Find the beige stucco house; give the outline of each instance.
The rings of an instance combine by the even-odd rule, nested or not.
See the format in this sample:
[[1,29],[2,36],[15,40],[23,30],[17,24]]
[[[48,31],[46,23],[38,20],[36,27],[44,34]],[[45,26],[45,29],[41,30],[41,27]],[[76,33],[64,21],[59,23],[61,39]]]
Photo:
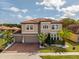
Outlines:
[[[14,34],[15,42],[30,43],[38,43],[38,39],[37,35],[40,33],[48,33],[52,34],[52,36],[57,38],[58,37],[57,34],[61,29],[62,31],[62,24],[58,21],[50,19],[44,18],[37,18],[29,20],[28,20],[21,22],[21,30],[18,31]],[[60,40],[60,37],[59,38]],[[53,39],[54,39],[54,38],[53,37]],[[57,39],[56,38],[56,40],[57,40]]]

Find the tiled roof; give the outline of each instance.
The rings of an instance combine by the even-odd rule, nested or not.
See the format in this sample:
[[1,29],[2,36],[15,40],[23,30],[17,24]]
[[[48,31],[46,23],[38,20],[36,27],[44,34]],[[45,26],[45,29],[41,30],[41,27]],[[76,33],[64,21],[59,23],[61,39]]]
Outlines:
[[0,26],[0,30],[19,30],[21,28],[14,27],[2,26]]
[[33,23],[38,24],[36,23],[43,22],[47,22],[56,23],[60,23],[58,21],[46,18],[35,18],[37,19],[33,19],[27,20],[22,22],[22,24]]
[[20,34],[21,33],[21,29],[19,30],[17,30],[13,33],[16,34]]
[[69,25],[67,28],[73,32],[77,34],[79,33],[79,24],[71,24],[73,25]]

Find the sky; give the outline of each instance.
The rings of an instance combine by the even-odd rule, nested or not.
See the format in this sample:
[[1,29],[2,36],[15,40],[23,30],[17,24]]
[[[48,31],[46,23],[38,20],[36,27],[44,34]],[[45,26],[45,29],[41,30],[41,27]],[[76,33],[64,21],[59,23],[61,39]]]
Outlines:
[[72,18],[79,19],[79,0],[0,0],[0,23],[19,23],[25,20],[31,19],[34,18],[50,18],[58,20],[66,17]]

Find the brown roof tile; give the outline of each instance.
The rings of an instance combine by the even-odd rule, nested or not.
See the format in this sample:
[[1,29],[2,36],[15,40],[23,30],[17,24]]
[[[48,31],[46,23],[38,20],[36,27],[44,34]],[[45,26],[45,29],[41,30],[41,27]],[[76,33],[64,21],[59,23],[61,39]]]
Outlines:
[[2,26],[0,26],[0,30],[19,30],[21,28],[14,27]]
[[17,30],[13,33],[16,34],[21,34],[21,29]]
[[61,23],[59,22],[58,21],[46,18],[37,18],[35,19],[27,20],[22,22],[21,24],[33,23],[37,23],[36,24],[40,22],[46,22],[57,23]]
[[69,25],[67,28],[73,32],[78,34],[79,32],[79,24],[71,24],[73,25]]

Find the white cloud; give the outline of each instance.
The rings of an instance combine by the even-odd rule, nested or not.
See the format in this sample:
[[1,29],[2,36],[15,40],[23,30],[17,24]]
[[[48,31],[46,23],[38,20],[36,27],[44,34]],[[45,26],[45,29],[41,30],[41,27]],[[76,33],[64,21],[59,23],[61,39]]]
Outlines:
[[9,2],[3,1],[0,0],[0,8],[7,8],[13,6],[13,4]]
[[32,19],[34,18],[30,16],[26,16],[23,18],[28,19]]
[[49,10],[54,10],[54,8],[50,7],[51,8],[45,7],[44,8],[44,9]]
[[12,7],[8,9],[15,12],[19,12],[20,10],[20,9],[15,7]]
[[19,14],[19,15],[16,16],[19,18],[23,18],[23,16]]
[[1,9],[8,10],[14,12],[21,12],[25,13],[29,10],[27,9],[22,9],[12,6],[14,7],[10,7],[6,8],[7,7]]
[[67,2],[64,0],[42,0],[42,2],[36,2],[37,5],[42,5],[50,9],[51,8],[55,8],[59,11],[60,11],[60,7],[61,7]]
[[25,13],[29,10],[26,9],[21,10],[23,13]]
[[58,15],[60,14],[56,15],[58,17],[61,15]]
[[38,2],[36,2],[36,5],[40,5],[40,3]]
[[45,18],[49,19],[47,18],[52,19],[56,19],[53,17],[43,17]]
[[62,8],[61,11],[64,12],[64,17],[68,17],[75,16],[79,11],[79,5],[74,5],[64,8]]

